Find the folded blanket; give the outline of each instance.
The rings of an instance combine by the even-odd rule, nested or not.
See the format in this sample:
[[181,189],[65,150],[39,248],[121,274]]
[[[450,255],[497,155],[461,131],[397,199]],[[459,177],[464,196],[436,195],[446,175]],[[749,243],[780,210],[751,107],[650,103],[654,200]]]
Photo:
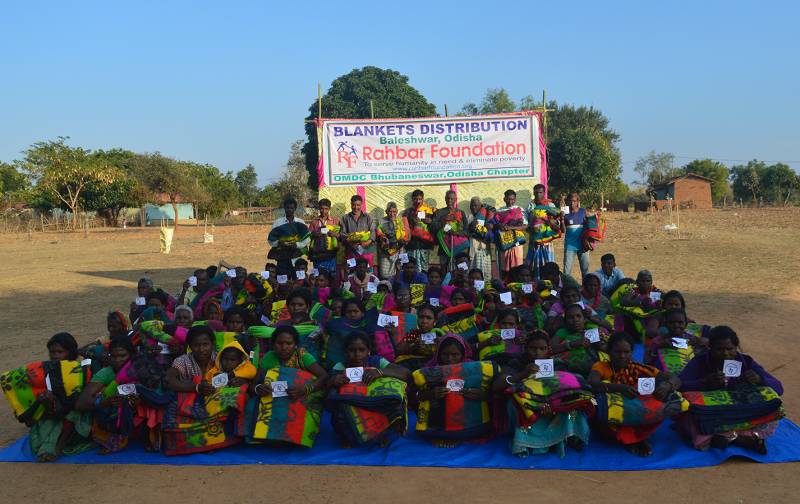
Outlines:
[[656,367],[663,371],[667,371],[672,374],[678,375],[694,356],[694,352],[691,346],[685,349],[679,348],[660,348],[657,352],[657,358],[655,364]]
[[406,382],[395,378],[383,377],[373,381],[368,385],[362,382],[347,384],[329,393],[326,404],[332,414],[331,419],[334,430],[351,446],[363,444],[383,438],[392,427],[400,434],[405,432],[407,425],[406,392]]
[[17,418],[21,423],[30,420],[39,421],[44,413],[44,406],[36,402],[37,395],[48,391],[47,383],[49,382],[51,391],[57,399],[63,403],[74,400],[91,378],[89,366],[83,366],[77,361],[38,361],[4,373],[0,377],[0,385]]
[[477,340],[478,330],[476,320],[475,307],[471,304],[465,304],[444,309],[438,316],[436,326],[446,332],[451,332],[459,335],[469,344],[474,345]]
[[[247,442],[252,443],[262,443],[267,442],[312,447],[316,436],[319,431],[322,402],[322,392],[317,392],[294,401],[288,397],[275,398],[270,395],[252,398],[247,404]],[[277,381],[286,381],[289,387],[294,386],[304,387],[317,379],[314,375],[304,370],[283,367],[267,370],[263,383],[271,383]]]
[[[513,340],[501,340],[499,344],[495,345],[485,346],[479,350],[479,359],[484,360],[489,359],[494,356],[502,354],[518,354],[522,352],[523,348]],[[501,329],[494,329],[478,333],[477,338],[478,344],[490,339],[495,336],[501,337]],[[515,330],[516,338],[520,338],[523,333],[519,330]]]
[[551,206],[546,202],[542,202],[546,204],[535,205],[529,218],[532,230],[531,235],[531,240],[537,245],[543,245],[561,237],[560,227],[551,227],[548,217],[555,217],[559,215],[559,209]]
[[688,402],[679,394],[673,394],[667,401],[663,402],[650,395],[637,397],[631,400],[618,393],[602,393],[595,396],[597,404],[596,411],[596,419],[600,422],[620,426],[643,425],[659,423],[665,419],[687,410],[689,406]]
[[771,387],[743,384],[734,390],[690,391],[681,393],[689,403],[689,415],[695,418],[702,434],[711,434],[736,430],[745,430],[763,422],[763,417],[777,419],[782,417],[782,402],[778,394]]
[[[416,431],[423,436],[441,439],[469,439],[488,434],[492,430],[489,400],[466,400],[461,393],[449,392],[444,399],[425,401],[420,401],[419,405]],[[419,390],[425,390],[434,387],[446,386],[448,380],[459,379],[464,381],[464,388],[478,388],[488,394],[497,371],[496,365],[490,362],[476,361],[453,365],[423,368],[413,372],[414,383]]]
[[553,412],[567,412],[575,410],[582,410],[590,417],[594,412],[593,397],[591,388],[582,376],[558,370],[553,377],[545,378],[530,377],[515,386],[512,393],[513,402],[518,415],[518,423],[522,426],[529,426],[537,421],[542,407],[547,403]]

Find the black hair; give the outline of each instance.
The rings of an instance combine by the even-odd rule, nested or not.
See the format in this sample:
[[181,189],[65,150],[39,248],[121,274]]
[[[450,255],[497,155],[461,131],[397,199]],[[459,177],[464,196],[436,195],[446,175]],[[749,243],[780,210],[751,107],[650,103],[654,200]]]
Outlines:
[[74,337],[69,332],[59,332],[51,337],[48,341],[46,347],[47,345],[48,350],[54,345],[58,345],[68,352],[68,360],[76,360],[78,355],[78,346]]
[[352,203],[356,201],[360,201],[363,202],[363,198],[360,195],[356,194],[350,198],[350,202]]
[[368,260],[362,256],[361,256],[357,258],[356,259],[356,265],[363,264],[367,265],[368,267],[369,263]]
[[[412,264],[416,266],[418,263],[417,259],[414,257],[410,256],[409,255],[407,264]],[[441,270],[440,273],[441,275]]]
[[[474,273],[480,273],[482,279],[484,278],[483,274],[483,270],[482,270],[479,268],[473,268],[468,271],[468,276],[470,276]],[[429,270],[430,272],[430,267]]]
[[293,298],[298,297],[304,300],[310,309],[313,303],[312,301],[313,297],[311,292],[309,289],[300,287],[302,288],[296,288],[291,291],[286,298],[287,303]]
[[130,338],[124,337],[117,338],[112,338],[108,348],[109,353],[116,348],[121,348],[125,350],[132,356],[136,353],[135,348]]
[[575,307],[577,307],[581,313],[583,313],[583,309],[580,304],[576,303],[575,303],[565,306],[564,307],[564,311],[563,316],[566,321],[566,317],[568,310],[569,310]]
[[602,288],[602,284],[599,277],[593,273],[590,273],[582,277],[582,284],[585,288],[589,281],[594,280],[598,282],[601,286]]
[[740,345],[740,341],[736,332],[728,326],[715,326],[708,332],[709,344],[711,347],[718,341],[729,340],[738,348]]
[[560,269],[557,263],[553,262],[548,262],[540,267],[540,275],[550,275],[554,274],[556,275],[560,274]]
[[682,308],[674,308],[672,309],[666,310],[664,314],[663,315],[663,320],[665,320],[669,317],[673,315],[679,314],[682,315],[685,321],[688,321],[688,317],[685,310]]
[[286,324],[277,326],[275,330],[272,335],[272,342],[276,341],[277,337],[282,334],[288,334],[292,336],[292,338],[296,345],[300,345],[300,339],[298,331],[292,325]]
[[320,207],[324,206],[331,207],[332,205],[330,200],[326,198],[322,198],[324,199],[319,200],[318,205]]
[[226,353],[234,353],[238,356],[240,357],[244,357],[244,355],[237,348],[233,347],[228,347],[223,349],[220,353],[220,359],[222,359]]
[[607,253],[601,256],[601,263],[606,261],[608,260],[616,262],[615,260],[615,256],[614,255],[610,253]]
[[215,342],[215,335],[213,330],[209,326],[204,324],[205,325],[196,325],[190,328],[187,334],[186,341],[187,346],[190,346],[196,338],[204,335],[208,337],[213,345]]
[[218,270],[218,266],[212,265],[210,265],[205,269],[210,279],[217,275]]
[[231,316],[237,315],[241,316],[243,322],[247,325],[249,325],[251,321],[251,317],[249,312],[243,307],[239,305],[234,305],[224,312],[223,317],[223,323],[227,324]]
[[634,341],[632,337],[628,334],[624,332],[614,332],[609,338],[607,344],[607,348],[609,352],[613,349],[616,344],[622,341],[627,342],[630,346],[632,350],[634,346]]
[[423,196],[424,198],[424,192],[418,188],[411,193],[411,197],[412,199],[418,196]]
[[298,204],[296,199],[292,197],[288,197],[283,200],[282,206],[285,208],[288,205],[293,205],[296,209],[298,205]]
[[416,307],[416,311],[418,315],[422,310],[424,310],[429,311],[433,313],[434,319],[436,318],[437,314],[437,309],[429,303],[428,302],[424,302]]
[[455,262],[458,263],[459,261],[457,260],[462,259],[463,259],[469,262],[469,255],[462,252],[463,253],[456,254],[455,258]]
[[546,186],[545,188],[544,184],[537,184],[533,186],[533,187],[534,192],[536,189],[541,187],[541,188],[546,190]]
[[679,299],[682,308],[685,309],[686,305],[685,300],[683,296],[679,291],[675,290],[671,290],[662,296],[662,305],[666,303],[666,300],[673,297]]
[[465,289],[461,288],[457,288],[452,291],[452,292],[450,296],[451,301],[453,297],[458,293],[462,295],[467,303],[471,302],[472,298],[472,294]]
[[519,324],[519,316],[517,310],[512,308],[502,308],[497,315],[497,321],[501,320],[507,316],[510,315],[514,317],[515,323]]
[[344,348],[346,349],[354,342],[359,340],[363,341],[372,354],[373,348],[373,343],[371,339],[365,332],[359,331],[354,331],[349,333],[346,337],[344,341]]
[[355,304],[363,314],[366,311],[363,304],[359,299],[355,298],[351,298],[349,299],[343,300],[342,311],[343,315],[346,311],[348,306]]
[[308,265],[308,261],[302,258],[297,258],[294,263],[294,268],[301,267],[307,267]]
[[510,196],[511,195],[516,196],[516,192],[512,189],[509,189],[504,192],[504,197]]
[[166,293],[159,289],[150,292],[146,298],[147,303],[149,304],[150,300],[154,298],[158,299],[162,304],[162,305],[166,307],[168,303],[168,297]]
[[529,333],[527,337],[526,344],[532,341],[537,340],[542,340],[546,341],[549,346],[550,342],[550,335],[544,330],[540,329],[536,329]]
[[437,363],[439,362],[441,351],[445,348],[449,346],[454,345],[458,347],[462,355],[462,360],[466,355],[466,349],[462,343],[458,339],[450,337],[452,338],[447,338],[443,340],[443,341],[439,346],[436,355]]
[[573,285],[567,285],[561,288],[560,294],[563,298],[564,293],[570,292],[574,292],[580,295],[580,291],[578,288]]
[[[435,272],[439,273],[440,276],[444,276],[444,275],[440,266],[436,265],[430,265],[427,270],[427,274],[430,275],[431,271],[435,271]],[[413,259],[410,256],[409,259]]]

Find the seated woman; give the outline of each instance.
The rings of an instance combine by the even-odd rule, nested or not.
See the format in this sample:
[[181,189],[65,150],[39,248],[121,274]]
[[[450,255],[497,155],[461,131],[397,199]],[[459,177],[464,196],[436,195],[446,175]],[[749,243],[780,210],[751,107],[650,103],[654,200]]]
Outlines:
[[566,307],[563,318],[564,326],[556,331],[552,339],[552,352],[567,363],[569,371],[586,377],[594,364],[600,357],[599,353],[606,348],[602,338],[603,334],[598,330],[598,341],[590,342],[587,336],[587,329],[583,310],[579,304],[571,304]]
[[435,328],[436,316],[436,309],[427,303],[420,305],[417,309],[417,326],[408,331],[405,335],[397,335],[394,328],[386,328],[395,343],[396,358],[395,363],[411,371],[417,370],[432,358],[434,352],[436,341],[444,332],[439,329]]
[[35,362],[0,375],[3,392],[9,401],[17,419],[29,427],[29,439],[31,451],[39,462],[50,462],[63,455],[78,454],[93,447],[90,438],[91,416],[73,409],[76,401],[88,381],[89,365],[83,366],[79,360],[77,344],[72,334],[64,332],[54,335],[47,343],[49,360]]
[[595,419],[598,430],[609,438],[616,439],[630,452],[642,457],[651,456],[652,448],[647,440],[656,430],[666,417],[678,414],[684,406],[681,398],[674,393],[680,388],[680,380],[675,376],[652,367],[632,361],[633,339],[625,333],[613,333],[608,342],[609,362],[599,362],[594,364],[588,379],[596,395],[597,409]]
[[424,290],[423,302],[434,304],[430,299],[436,299],[440,306],[447,307],[451,306],[450,300],[454,287],[442,285],[443,276],[442,268],[436,265],[430,265],[427,272],[428,282]]
[[139,338],[142,342],[145,349],[154,356],[156,360],[164,369],[168,369],[174,359],[185,352],[186,342],[186,336],[193,323],[193,312],[188,305],[181,305],[176,308],[174,321],[167,322],[157,319],[143,321],[140,325],[138,331]]
[[477,348],[480,360],[490,360],[504,366],[511,359],[521,353],[525,340],[524,332],[520,329],[517,309],[505,308],[498,315],[498,329],[483,331],[478,334]]
[[[187,341],[190,352],[175,359],[166,374],[166,386],[177,394],[177,398],[168,405],[163,418],[164,453],[168,455],[175,455],[211,451],[236,444],[242,440],[237,435],[237,423],[242,421],[246,395],[246,387],[216,387],[206,379],[213,376],[220,366],[215,349],[215,334],[208,326],[195,326],[188,332]],[[237,347],[238,343],[234,342],[224,348]],[[252,376],[251,368],[242,376]]]
[[645,356],[645,363],[652,365],[663,371],[668,371],[674,374],[679,374],[690,360],[695,356],[695,352],[703,352],[706,348],[706,341],[686,331],[687,323],[687,317],[684,309],[673,309],[666,310],[663,316],[663,322],[665,326],[666,332],[659,332],[654,338],[650,339]]
[[[391,363],[379,356],[371,354],[371,343],[369,337],[361,332],[352,332],[345,341],[346,361],[333,366],[334,373],[328,381],[328,386],[331,390],[326,403],[332,414],[331,420],[335,431],[341,438],[345,447],[354,446],[379,441],[382,447],[390,442],[388,436],[393,431],[402,436],[406,431],[406,385],[411,375],[407,369]],[[355,373],[347,373],[355,369]]]
[[[668,330],[665,323],[666,312],[672,309],[682,309],[686,314],[686,303],[682,294],[676,290],[672,290],[662,295],[661,300],[662,304],[661,307],[663,314],[661,318],[661,326],[658,331],[662,334],[666,334]],[[711,328],[710,326],[694,322],[687,314],[685,331],[691,336],[692,344],[695,348],[703,347],[708,348],[708,332]]]
[[438,342],[434,359],[425,367],[414,372],[413,377],[419,403],[416,431],[419,435],[432,439],[435,445],[441,447],[453,447],[460,441],[483,437],[491,433],[492,429],[490,410],[491,384],[497,372],[497,365],[490,362],[470,361],[471,350],[461,336],[451,333],[444,336]]
[[580,305],[584,312],[584,317],[587,323],[593,327],[601,327],[608,331],[612,329],[611,325],[605,320],[591,307],[583,303],[579,289],[572,286],[566,286],[559,292],[560,300],[551,304],[547,316],[545,323],[545,328],[549,329],[549,333],[554,333],[563,326],[564,307],[574,304]]
[[628,333],[634,336],[640,342],[648,332],[652,332],[652,326],[657,327],[658,323],[656,316],[662,305],[661,290],[654,286],[652,274],[647,270],[641,270],[637,275],[635,283],[625,283],[621,281],[619,286],[611,296],[611,304],[616,313],[615,320],[615,330]]
[[[566,364],[559,359],[554,359],[550,347],[548,333],[537,330],[527,337],[523,352],[508,362],[496,379],[493,387],[496,392],[505,391],[512,396],[511,405],[515,414],[510,414],[513,430],[512,453],[519,456],[547,453],[554,449],[563,459],[567,445],[579,451],[588,443],[590,431],[587,416],[593,412],[591,388],[581,376],[566,372]],[[540,368],[536,361],[553,359],[552,375],[546,377],[539,377]]]
[[344,347],[344,341],[347,335],[354,331],[361,331],[371,335],[374,339],[374,345],[378,354],[390,360],[394,360],[394,349],[384,328],[377,325],[379,313],[375,307],[367,311],[358,299],[348,299],[344,301],[342,312],[343,316],[339,318],[330,318],[324,326],[328,336],[325,353],[325,368],[330,369],[337,363],[345,360]]
[[328,375],[324,368],[318,364],[311,354],[300,347],[300,338],[296,329],[290,325],[283,325],[276,328],[272,336],[273,350],[266,353],[259,363],[257,376],[250,388],[250,393],[255,397],[248,402],[247,409],[246,436],[249,443],[273,443],[311,447],[319,430],[323,390]]
[[464,289],[456,289],[451,298],[453,305],[440,311],[437,316],[436,326],[446,333],[450,332],[461,336],[470,347],[471,351],[476,354],[477,337],[478,331],[476,320],[476,311],[474,305],[470,303],[469,292]]
[[740,340],[734,330],[726,326],[716,326],[709,333],[710,349],[707,353],[697,356],[689,362],[680,375],[682,383],[681,391],[690,404],[688,412],[680,417],[679,426],[682,433],[691,439],[693,446],[699,450],[706,450],[709,446],[724,449],[731,443],[763,454],[767,452],[766,439],[773,434],[782,415],[780,397],[783,393],[782,383],[771,375],[751,357],[739,351]]
[[247,331],[248,326],[252,324],[251,316],[249,311],[238,305],[236,305],[229,308],[224,314],[223,321],[226,331],[237,333],[243,333]]
[[601,282],[599,277],[595,273],[591,273],[583,277],[582,284],[582,288],[580,292],[581,296],[581,300],[587,308],[590,308],[595,311],[600,319],[605,319],[606,315],[611,312],[611,308],[610,301],[602,293]]
[[119,451],[126,447],[130,437],[139,426],[147,451],[157,451],[161,446],[160,413],[167,404],[169,397],[162,389],[162,371],[159,365],[146,353],[137,354],[133,345],[128,338],[118,338],[111,341],[109,348],[109,365],[93,376],[91,382],[84,388],[75,405],[77,411],[93,411],[92,439],[102,447],[101,454]]

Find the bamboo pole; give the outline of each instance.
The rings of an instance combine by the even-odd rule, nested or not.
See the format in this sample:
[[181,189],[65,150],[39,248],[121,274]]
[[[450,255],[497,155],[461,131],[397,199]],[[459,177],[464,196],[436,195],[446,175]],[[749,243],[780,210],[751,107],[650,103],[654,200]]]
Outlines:
[[448,105],[446,104],[444,104],[445,117],[449,117]]
[[370,100],[370,108],[371,118],[373,119],[375,118],[374,107],[374,102],[371,98]]

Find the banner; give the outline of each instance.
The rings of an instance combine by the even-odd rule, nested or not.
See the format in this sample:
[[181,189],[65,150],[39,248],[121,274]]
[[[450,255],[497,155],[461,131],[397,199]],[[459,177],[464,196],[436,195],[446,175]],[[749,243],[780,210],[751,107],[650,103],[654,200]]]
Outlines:
[[351,119],[323,119],[322,124],[322,155],[320,159],[321,186],[408,185],[435,184],[500,179],[540,177],[542,165],[542,139],[538,113],[530,112],[465,117],[361,120]]

